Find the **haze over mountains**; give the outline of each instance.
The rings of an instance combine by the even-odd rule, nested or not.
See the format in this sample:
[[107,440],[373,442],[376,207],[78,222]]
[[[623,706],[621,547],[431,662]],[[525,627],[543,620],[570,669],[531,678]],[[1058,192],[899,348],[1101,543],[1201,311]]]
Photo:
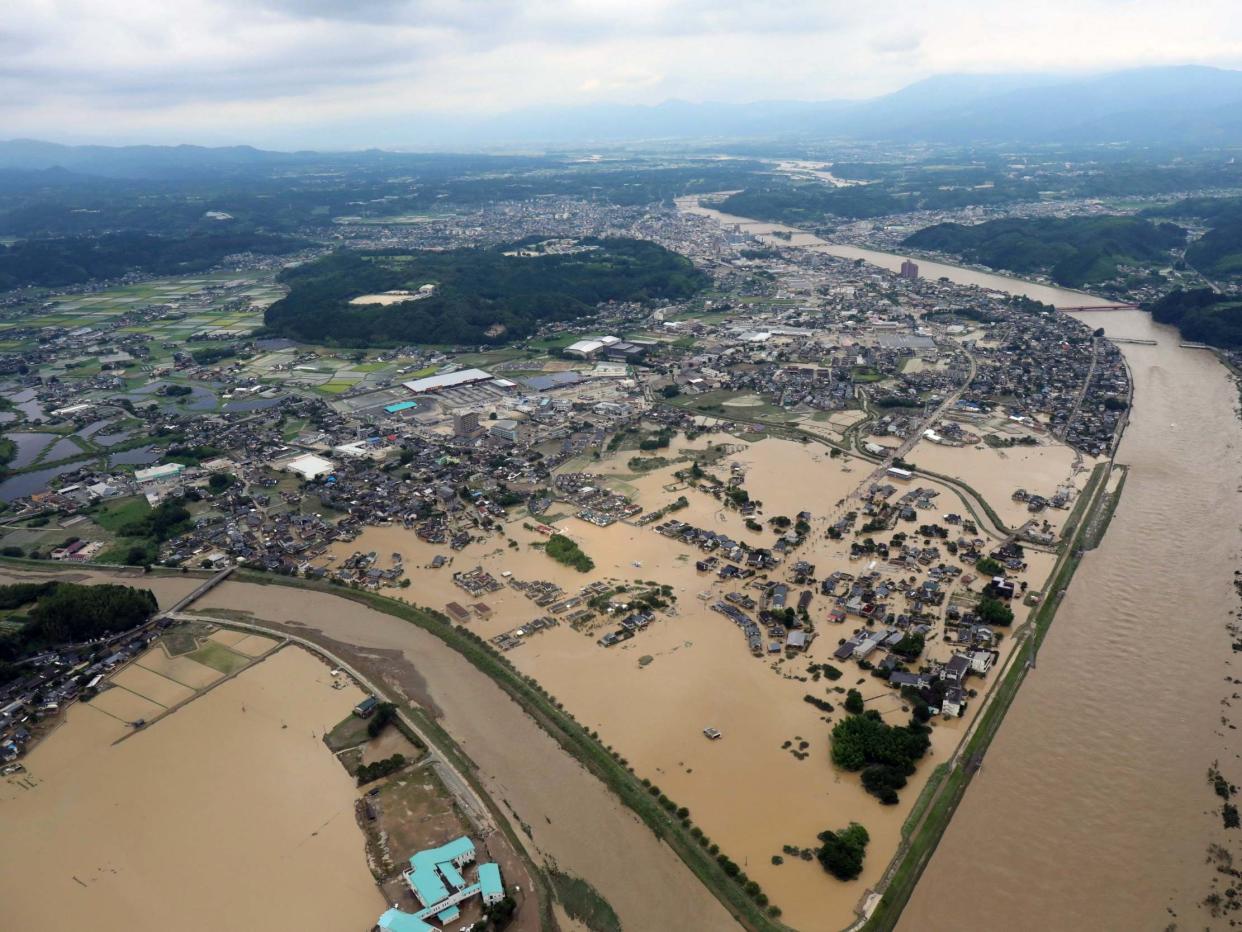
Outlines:
[[[943,75],[924,80],[887,95],[860,101],[777,101],[734,103],[668,101],[654,106],[597,105],[569,108],[520,110],[487,117],[414,118],[398,148],[420,151],[482,149],[532,150],[660,141],[714,141],[824,139],[945,143],[1091,143],[1124,142],[1168,146],[1242,143],[1242,71],[1193,66],[1136,69],[1084,77],[1048,75]],[[66,146],[31,140],[0,141],[0,171],[62,170],[82,174],[140,178],[294,165],[322,158],[317,152],[269,152],[245,146],[210,148],[191,146]],[[372,150],[352,157],[382,160],[386,154]]]

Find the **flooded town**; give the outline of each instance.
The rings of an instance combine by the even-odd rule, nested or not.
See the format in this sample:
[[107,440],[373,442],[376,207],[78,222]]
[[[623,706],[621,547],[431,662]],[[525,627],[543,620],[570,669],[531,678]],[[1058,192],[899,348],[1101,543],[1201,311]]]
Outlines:
[[[422,932],[687,930],[1208,929],[1235,927],[1242,909],[1236,654],[1242,650],[1242,170],[1225,126],[1194,143],[1118,141],[1135,117],[1092,84],[943,75],[876,99],[751,107],[740,125],[727,104],[618,108],[561,144],[552,137],[363,149],[76,145],[0,140],[0,893],[6,929],[287,929]],[[1234,100],[1231,70],[1107,78],[1158,100]],[[1035,114],[1091,106],[1099,121],[1040,138],[1040,119],[993,137],[976,128],[1006,112],[1010,85]]]

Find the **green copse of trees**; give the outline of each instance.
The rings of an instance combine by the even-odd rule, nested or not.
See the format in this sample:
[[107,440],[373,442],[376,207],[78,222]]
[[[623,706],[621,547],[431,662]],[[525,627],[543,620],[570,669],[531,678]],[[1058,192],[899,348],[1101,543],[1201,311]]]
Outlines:
[[[581,252],[524,257],[504,255],[523,243],[483,248],[461,248],[435,252],[342,251],[281,273],[291,292],[266,310],[265,322],[271,331],[300,340],[356,346],[389,345],[396,343],[499,344],[529,336],[542,321],[570,321],[591,314],[600,302],[672,300],[690,297],[708,281],[688,259],[653,242],[626,238],[583,239],[582,245],[596,247]],[[359,295],[401,289],[415,290],[428,283],[436,286],[432,295],[392,305],[353,305],[348,302]]]

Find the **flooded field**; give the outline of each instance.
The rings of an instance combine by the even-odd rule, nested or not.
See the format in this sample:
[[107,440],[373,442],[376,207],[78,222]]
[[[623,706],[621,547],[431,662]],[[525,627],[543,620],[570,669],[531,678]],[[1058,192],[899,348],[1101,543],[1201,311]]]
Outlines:
[[[822,596],[811,604],[820,635],[805,654],[791,660],[753,657],[737,627],[707,606],[741,586],[695,570],[701,554],[646,528],[620,523],[604,528],[566,516],[556,522],[594,561],[597,569],[585,575],[564,567],[530,546],[545,539],[514,520],[504,531],[519,547],[494,539],[469,545],[440,570],[428,569],[432,556],[445,551],[398,527],[368,529],[355,542],[335,544],[333,557],[341,561],[356,551],[403,555],[413,586],[391,591],[432,608],[475,601],[453,583],[452,572],[481,566],[498,578],[554,581],[570,594],[594,579],[630,585],[642,581],[671,586],[677,609],[622,645],[603,649],[595,641],[617,622],[602,619],[580,632],[564,624],[533,636],[508,655],[521,671],[533,676],[671,799],[690,809],[697,824],[760,884],[794,927],[809,929],[845,926],[867,885],[877,882],[898,843],[903,822],[933,767],[950,755],[970,718],[935,722],[932,749],[895,806],[884,807],[862,790],[857,775],[837,772],[829,762],[828,721],[804,697],[809,694],[839,705],[844,697],[808,676],[809,665],[828,662],[838,643],[858,625],[828,623]],[[833,459],[825,447],[772,439],[749,444],[715,433],[688,445],[678,437],[664,457],[676,461],[681,450],[724,443],[730,451],[713,469],[726,476],[737,463],[752,499],[763,502],[761,518],[811,511],[811,534],[796,556],[816,564],[821,579],[834,569],[857,573],[864,567],[848,558],[849,541],[829,541],[823,532],[847,507],[840,504],[871,471],[872,465],[847,456]],[[581,467],[611,477],[608,483],[651,509],[685,494],[690,504],[672,517],[766,547],[773,542],[772,530],[750,531],[741,515],[700,490],[682,486],[673,475],[685,461],[637,475],[627,470],[631,453],[621,452]],[[786,845],[814,847],[819,831],[843,827],[853,819],[866,824],[872,844],[861,883],[841,885],[814,863],[786,857],[781,865],[771,863]],[[483,637],[492,637],[547,613],[510,586],[480,597],[493,614],[468,624]],[[850,663],[836,688],[858,686],[871,707],[902,724],[908,717],[897,694]],[[994,451],[968,451],[961,476],[987,487],[986,472],[1005,466]],[[1038,589],[1053,565],[1053,555],[1030,552],[1027,580]],[[944,490],[930,519],[961,507],[959,498]],[[927,656],[948,660],[952,647],[932,637]],[[1063,447],[1048,447],[1057,472],[1073,458]],[[721,741],[707,741],[701,731],[710,725],[725,733]],[[779,804],[773,805],[772,787],[779,786]],[[991,680],[975,682],[984,691]]]
[[186,659],[148,655],[117,677],[119,684],[90,703],[71,706],[67,721],[26,758],[27,774],[0,782],[0,816],[5,840],[0,849],[0,895],[6,929],[88,928],[108,932],[152,930],[305,929],[332,932],[367,929],[385,905],[363,859],[363,837],[353,818],[354,784],[320,741],[325,725],[341,720],[361,695],[357,689],[334,690],[325,665],[304,651],[287,647],[137,734],[99,702],[114,694],[153,704],[180,699],[215,673]]
[[[1226,778],[1240,783],[1242,743],[1234,726],[1237,667],[1225,627],[1238,603],[1231,583],[1242,543],[1239,477],[1242,473],[1242,431],[1236,418],[1237,390],[1210,352],[1178,348],[1178,335],[1137,311],[1081,314],[1087,323],[1112,335],[1159,341],[1155,346],[1123,344],[1135,383],[1134,412],[1116,459],[1131,466],[1118,509],[1100,549],[1087,553],[1040,653],[1037,670],[1029,676],[909,904],[901,929],[1173,929],[1223,928],[1234,923],[1200,908],[1217,875],[1205,859],[1213,841],[1240,855],[1234,832],[1223,831],[1219,805],[1204,776],[1217,759]],[[962,896],[963,876],[987,896]]]
[[[941,445],[923,438],[907,457],[920,468],[943,475],[962,477],[982,496],[1008,526],[1016,529],[1033,518],[1059,530],[1069,515],[1078,493],[1085,485],[1097,460],[1080,457],[1067,446],[1042,440],[1041,445],[994,448],[981,444],[954,447]],[[1013,493],[1019,489],[1051,499],[1060,490],[1065,490],[1071,498],[1069,506],[1062,509],[1048,508],[1036,514],[1029,510],[1026,503],[1013,499]]]
[[322,632],[347,657],[357,644],[359,655],[383,664],[384,678],[438,713],[440,722],[478,766],[481,781],[499,805],[529,827],[533,846],[565,871],[589,880],[616,910],[625,929],[681,928],[706,932],[734,927],[730,917],[669,848],[660,843],[596,778],[589,774],[490,680],[435,637],[403,621],[320,592],[229,582],[212,591],[196,608],[251,612],[255,617],[288,625],[293,630]]

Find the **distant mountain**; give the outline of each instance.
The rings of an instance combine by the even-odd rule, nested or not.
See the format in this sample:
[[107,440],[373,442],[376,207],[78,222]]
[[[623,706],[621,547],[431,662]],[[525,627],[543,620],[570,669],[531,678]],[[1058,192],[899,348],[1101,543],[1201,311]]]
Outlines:
[[1039,74],[946,75],[929,78],[887,95],[863,101],[773,101],[743,104],[667,102],[654,106],[601,105],[556,109],[529,109],[480,120],[428,121],[421,125],[421,136],[461,145],[535,144],[564,145],[666,140],[784,138],[920,141],[964,144],[1007,141],[1037,143],[1140,142],[1209,143],[1242,142],[1242,71],[1187,66],[1139,69],[1086,77]]
[[[1149,68],[1075,77],[1042,74],[942,75],[917,82],[893,93],[864,101],[771,101],[739,104],[671,101],[652,106],[605,104],[566,108],[532,108],[486,117],[424,115],[407,121],[409,136],[402,146],[414,150],[538,149],[659,142],[828,139],[952,143],[1099,143],[1242,144],[1242,71],[1193,66]],[[29,140],[0,141],[0,171],[62,169],[77,173],[120,178],[172,178],[205,173],[239,173],[347,159],[355,164],[392,165],[412,156],[376,150],[331,156],[312,152],[274,152],[243,146],[220,148],[185,146],[76,147]],[[361,128],[350,135],[366,138]]]
[[69,172],[109,177],[171,177],[239,167],[251,168],[261,164],[290,161],[299,158],[297,153],[268,152],[247,146],[212,148],[188,145],[170,146],[69,146],[35,140],[20,139],[0,142],[0,169],[31,171],[62,169]]

